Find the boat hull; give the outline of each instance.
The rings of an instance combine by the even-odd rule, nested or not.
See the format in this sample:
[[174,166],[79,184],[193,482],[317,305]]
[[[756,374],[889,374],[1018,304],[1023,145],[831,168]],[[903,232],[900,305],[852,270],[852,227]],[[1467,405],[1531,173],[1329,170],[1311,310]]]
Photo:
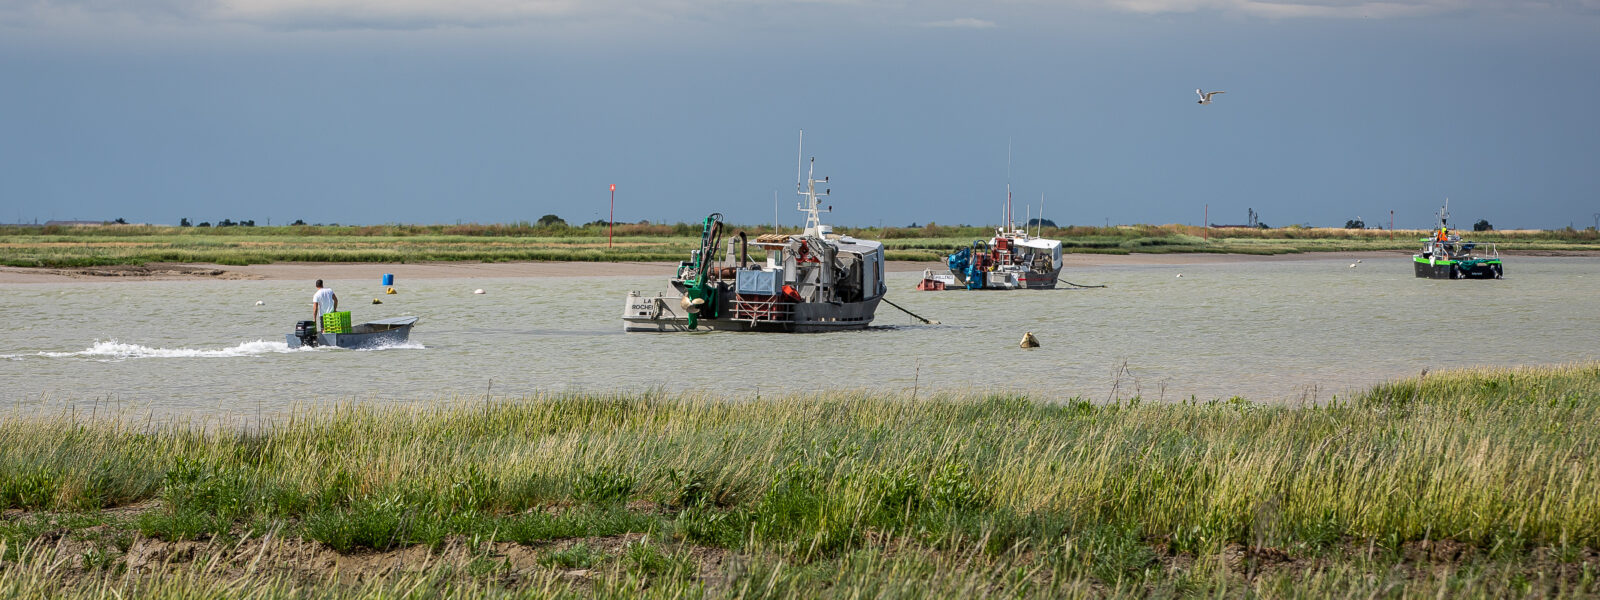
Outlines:
[[1496,259],[1468,261],[1446,260],[1429,260],[1415,255],[1414,260],[1414,273],[1417,278],[1444,279],[1498,279],[1503,277],[1503,264]]
[[[1000,290],[1019,289],[1054,289],[1058,282],[1061,270],[1057,269],[1047,273],[1028,272],[1024,273],[994,272],[984,272],[985,278],[984,285],[980,289],[996,289]],[[965,289],[968,283],[966,273],[952,269],[950,273],[959,283],[959,289]]]
[[[362,324],[354,327],[350,333],[318,333],[316,345],[352,349],[371,349],[401,345],[408,341],[410,332],[417,320],[416,316]],[[291,332],[286,335],[286,342],[290,348],[301,348],[305,342]],[[374,331],[361,331],[362,328],[379,329]]]
[[[832,303],[794,303],[789,313],[779,318],[740,318],[726,317],[697,319],[696,330],[799,333],[814,333],[865,329],[871,324],[881,297],[858,302]],[[625,332],[673,332],[688,331],[688,320],[681,309],[681,296],[664,294],[651,296],[630,295],[626,301],[623,319]]]

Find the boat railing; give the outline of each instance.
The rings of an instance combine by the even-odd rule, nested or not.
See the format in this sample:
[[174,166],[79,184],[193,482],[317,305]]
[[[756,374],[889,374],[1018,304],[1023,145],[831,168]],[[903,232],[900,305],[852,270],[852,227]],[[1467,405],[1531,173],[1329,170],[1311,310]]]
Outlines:
[[763,322],[774,323],[789,323],[794,321],[794,302],[783,300],[781,295],[766,296],[747,294],[737,294],[732,302],[731,311],[731,317],[736,320],[744,320],[753,323]]

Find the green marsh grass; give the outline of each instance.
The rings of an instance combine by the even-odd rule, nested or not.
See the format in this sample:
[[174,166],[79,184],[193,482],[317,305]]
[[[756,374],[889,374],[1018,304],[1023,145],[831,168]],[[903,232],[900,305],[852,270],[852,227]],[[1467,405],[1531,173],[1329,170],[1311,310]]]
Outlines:
[[[277,262],[572,261],[683,261],[699,242],[700,224],[619,224],[610,242],[604,225],[548,226],[517,224],[242,227],[174,227],[135,225],[111,225],[96,227],[36,227],[0,226],[0,266],[67,268],[169,262],[241,265]],[[1270,229],[1206,228],[1177,225],[1134,225],[1109,227],[1071,226],[1042,229],[1043,236],[1062,239],[1067,252],[1111,254],[1148,253],[1213,253],[1272,254],[1331,251],[1414,250],[1426,231],[1388,231],[1290,227]],[[891,260],[939,260],[953,250],[993,236],[992,227],[929,225],[919,227],[835,228],[837,232],[882,241]],[[1593,230],[1471,232],[1470,239],[1497,244],[1501,250],[1531,252],[1600,251],[1600,235]],[[727,237],[742,229],[752,238],[773,231],[770,226],[728,226]]]
[[[381,595],[425,583],[447,595],[570,591],[615,596],[1024,596],[1265,595],[1270,596],[1583,595],[1600,593],[1600,363],[1554,367],[1457,371],[1398,381],[1318,405],[1262,405],[1236,399],[1216,402],[1042,403],[1017,395],[898,397],[844,391],[757,400],[651,394],[578,394],[417,406],[351,405],[292,413],[257,431],[178,423],[152,427],[110,419],[10,418],[0,424],[0,501],[7,510],[0,542],[35,553],[50,531],[108,530],[119,535],[220,547],[274,532],[346,554],[445,548],[459,540],[535,547],[565,539],[579,542],[544,554],[533,575],[511,577],[486,567],[375,580],[357,585],[289,579],[270,568],[248,574],[269,597],[291,597],[298,590]],[[0,570],[0,592],[102,596],[138,589],[172,597],[229,588],[229,578],[198,572],[176,587],[137,577],[114,580],[74,571],[72,588],[48,581],[51,567],[13,550]],[[593,544],[620,536],[644,536],[659,546],[602,550]],[[121,551],[112,543],[95,561],[118,564]],[[711,566],[694,553],[731,557]],[[580,580],[559,575],[575,568],[590,573]],[[139,508],[131,516],[105,517],[127,506]]]

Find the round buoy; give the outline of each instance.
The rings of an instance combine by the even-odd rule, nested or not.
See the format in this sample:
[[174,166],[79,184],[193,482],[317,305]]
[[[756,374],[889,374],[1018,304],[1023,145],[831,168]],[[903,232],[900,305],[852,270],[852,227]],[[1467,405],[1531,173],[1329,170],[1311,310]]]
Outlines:
[[1349,268],[1356,268],[1356,263],[1351,263],[1349,266]]
[[479,295],[485,294],[484,290],[480,288],[481,289],[477,289],[472,293]]
[[1180,273],[1176,275],[1177,278],[1181,278],[1184,276]]
[[388,287],[385,293],[386,294],[395,294],[397,293],[395,289],[392,287]]
[[375,298],[371,300],[373,305],[382,304],[382,300]]
[[257,306],[264,306],[264,301],[259,300],[254,304]]

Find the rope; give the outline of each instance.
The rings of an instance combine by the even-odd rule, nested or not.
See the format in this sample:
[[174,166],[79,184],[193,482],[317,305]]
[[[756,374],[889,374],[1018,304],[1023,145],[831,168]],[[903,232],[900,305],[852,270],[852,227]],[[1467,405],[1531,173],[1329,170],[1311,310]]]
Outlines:
[[893,307],[902,311],[926,324],[935,325],[940,324],[938,321],[927,319],[920,316],[894,303],[886,298],[882,298],[883,301]]
[[1077,284],[1069,281],[1061,280],[1061,282],[1074,287],[1081,288],[1106,288],[1106,285],[1089,285]]

